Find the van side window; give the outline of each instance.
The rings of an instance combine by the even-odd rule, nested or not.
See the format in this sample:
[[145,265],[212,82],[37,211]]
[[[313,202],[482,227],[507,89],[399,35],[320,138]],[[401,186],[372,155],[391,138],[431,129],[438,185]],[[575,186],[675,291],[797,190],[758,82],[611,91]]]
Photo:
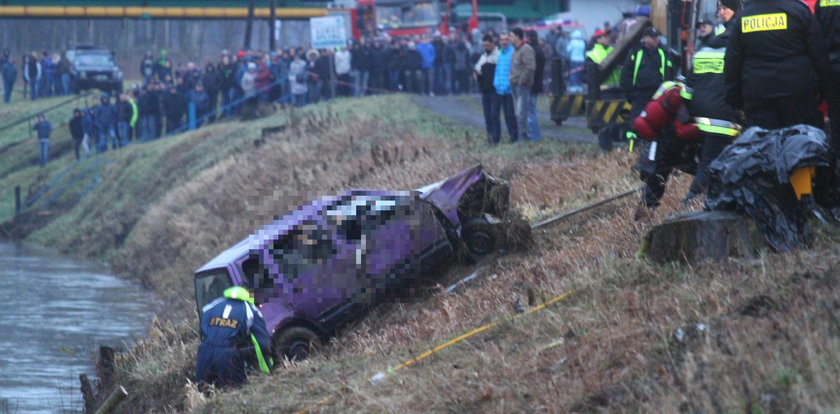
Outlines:
[[315,225],[306,225],[296,229],[277,240],[271,245],[271,252],[275,261],[280,264],[281,270],[287,280],[297,279],[302,271],[311,266],[321,264],[335,254],[335,247],[330,232]]
[[362,235],[362,231],[361,218],[357,215],[347,217],[342,220],[338,227],[338,232],[345,240],[350,241],[357,241],[361,239]]

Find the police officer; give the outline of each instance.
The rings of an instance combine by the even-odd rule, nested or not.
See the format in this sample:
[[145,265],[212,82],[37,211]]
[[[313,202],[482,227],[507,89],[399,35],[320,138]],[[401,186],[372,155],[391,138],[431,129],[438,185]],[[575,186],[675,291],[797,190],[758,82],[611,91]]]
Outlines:
[[672,63],[667,53],[659,44],[660,32],[652,26],[645,29],[641,45],[632,50],[627,57],[621,72],[621,87],[627,95],[628,100],[632,106],[629,120],[635,119],[641,113],[645,106],[663,82],[673,79],[672,70]]
[[263,316],[255,306],[251,293],[243,287],[236,286],[225,289],[223,296],[206,305],[202,310],[200,328],[202,341],[197,354],[196,381],[223,387],[237,386],[246,382],[246,366],[255,358],[261,372],[269,373],[273,363],[270,353],[270,339]]
[[700,130],[703,142],[694,179],[686,197],[686,201],[693,199],[697,195],[704,193],[709,185],[708,166],[740,132],[742,123],[738,112],[725,101],[724,59],[726,51],[726,46],[730,36],[729,26],[735,13],[740,10],[740,3],[736,0],[727,0],[718,3],[718,15],[724,23],[724,32],[707,37],[702,48],[693,56],[691,69],[685,82],[693,91],[690,110],[696,124]]
[[823,123],[818,108],[818,94],[829,89],[822,90],[829,78],[828,62],[819,24],[805,3],[798,0],[753,0],[734,18],[730,30],[731,34],[725,57],[726,102],[745,113],[748,126],[757,126],[767,129],[776,129],[801,124],[807,124],[820,128]]
[[827,97],[829,101],[829,115],[831,123],[832,138],[831,144],[836,153],[840,155],[840,1],[834,0],[828,0],[826,1],[817,1],[815,8],[815,15],[820,23],[822,28],[822,32],[828,56],[833,84]]

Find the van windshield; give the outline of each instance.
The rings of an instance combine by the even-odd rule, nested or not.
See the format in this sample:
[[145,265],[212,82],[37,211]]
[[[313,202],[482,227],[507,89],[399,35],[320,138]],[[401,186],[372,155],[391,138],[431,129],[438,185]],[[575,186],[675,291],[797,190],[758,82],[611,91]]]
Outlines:
[[197,307],[200,314],[201,308],[215,299],[222,296],[225,289],[232,286],[231,279],[227,271],[223,269],[219,269],[208,273],[204,273],[196,277],[195,282],[195,291]]

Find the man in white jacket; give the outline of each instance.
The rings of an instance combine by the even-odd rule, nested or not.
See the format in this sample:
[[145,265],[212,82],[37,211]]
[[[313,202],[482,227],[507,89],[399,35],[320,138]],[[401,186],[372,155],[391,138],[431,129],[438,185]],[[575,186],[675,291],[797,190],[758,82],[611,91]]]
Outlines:
[[337,94],[340,96],[350,96],[351,84],[350,72],[352,68],[352,59],[350,51],[345,47],[343,47],[335,53],[335,70],[337,81]]

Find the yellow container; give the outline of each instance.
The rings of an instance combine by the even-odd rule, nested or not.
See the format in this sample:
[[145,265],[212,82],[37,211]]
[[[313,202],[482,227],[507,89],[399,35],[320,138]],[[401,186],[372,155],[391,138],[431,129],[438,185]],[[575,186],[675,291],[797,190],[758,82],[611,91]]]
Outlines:
[[812,195],[812,180],[815,176],[816,170],[815,166],[809,166],[797,169],[790,175],[790,182],[796,194],[798,200],[801,200],[804,195]]

